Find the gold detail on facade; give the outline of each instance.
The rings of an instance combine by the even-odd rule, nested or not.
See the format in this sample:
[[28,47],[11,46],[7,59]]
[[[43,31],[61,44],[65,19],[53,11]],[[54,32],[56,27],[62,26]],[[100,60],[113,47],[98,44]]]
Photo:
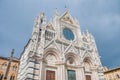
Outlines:
[[66,12],[61,19],[61,21],[63,21],[70,24],[73,24],[73,22],[68,12]]

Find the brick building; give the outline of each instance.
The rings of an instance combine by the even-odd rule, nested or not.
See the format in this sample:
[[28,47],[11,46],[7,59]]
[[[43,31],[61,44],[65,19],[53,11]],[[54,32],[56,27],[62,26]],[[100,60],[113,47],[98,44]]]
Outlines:
[[[8,80],[17,80],[17,76],[19,64],[19,59],[18,59],[14,57],[13,56],[12,62],[10,66],[10,70],[9,71],[7,79],[8,77]],[[0,80],[4,80],[5,74],[8,66],[9,60],[9,58],[4,57],[0,57]]]

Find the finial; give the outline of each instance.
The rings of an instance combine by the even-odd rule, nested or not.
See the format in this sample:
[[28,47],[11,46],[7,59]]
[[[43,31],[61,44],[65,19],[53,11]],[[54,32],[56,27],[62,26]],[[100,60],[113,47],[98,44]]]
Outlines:
[[65,9],[67,13],[69,11],[67,5],[65,5]]
[[40,12],[40,17],[43,17],[45,15],[43,11],[41,14]]
[[87,35],[89,32],[87,28],[86,31]]
[[67,9],[67,5],[65,5],[65,9]]
[[59,15],[59,12],[57,8],[56,7],[55,14],[55,15]]
[[68,11],[69,6],[68,1],[69,0],[66,0],[65,6],[65,10]]

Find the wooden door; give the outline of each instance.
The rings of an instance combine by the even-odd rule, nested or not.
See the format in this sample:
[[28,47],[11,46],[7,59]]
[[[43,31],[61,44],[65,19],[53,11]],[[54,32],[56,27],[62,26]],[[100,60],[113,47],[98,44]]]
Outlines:
[[46,80],[55,80],[55,71],[53,71],[47,70],[46,73]]
[[91,80],[91,76],[90,75],[86,75],[86,80]]

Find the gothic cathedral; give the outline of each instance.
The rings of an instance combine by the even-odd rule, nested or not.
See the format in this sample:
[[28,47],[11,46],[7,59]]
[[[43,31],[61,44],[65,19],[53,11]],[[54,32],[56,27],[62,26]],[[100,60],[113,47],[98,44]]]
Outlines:
[[57,10],[56,10],[53,17],[51,21],[47,23],[46,21],[46,17],[44,13],[42,13],[36,17],[34,25],[32,35],[24,49],[20,57],[20,63],[18,75],[17,79],[20,80],[103,80],[103,75],[102,66],[99,55],[97,49],[96,45],[95,40],[92,34],[87,31],[83,32],[81,32],[79,21],[71,16],[68,10],[66,10],[61,16]]

